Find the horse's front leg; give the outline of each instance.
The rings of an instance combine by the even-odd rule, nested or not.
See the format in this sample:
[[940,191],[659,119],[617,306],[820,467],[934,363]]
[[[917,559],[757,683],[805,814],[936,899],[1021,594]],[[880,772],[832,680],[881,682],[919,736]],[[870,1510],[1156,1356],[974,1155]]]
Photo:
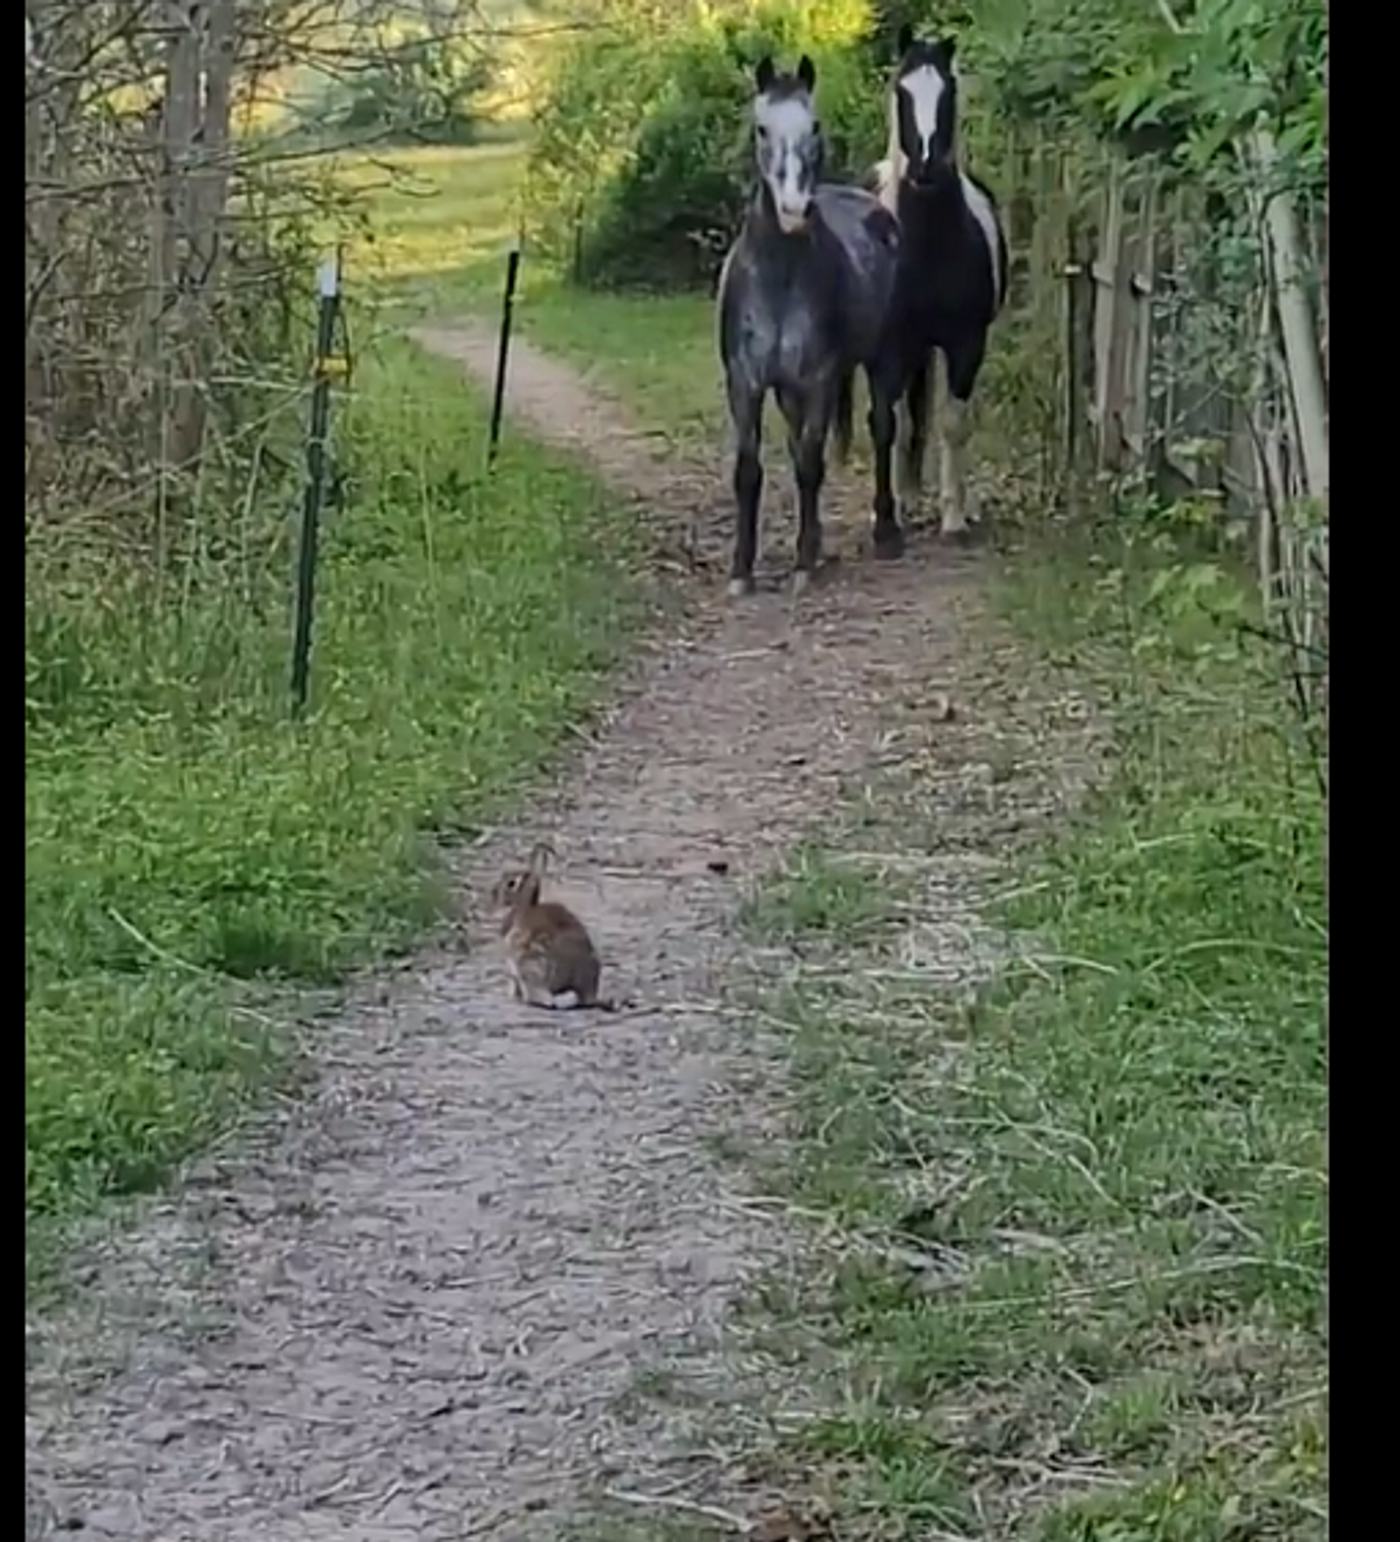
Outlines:
[[896,427],[895,405],[900,393],[901,379],[897,363],[887,358],[867,368],[870,401],[869,424],[874,456],[875,478],[872,537],[875,556],[879,559],[897,559],[904,553],[904,538],[897,516],[892,484],[892,466]]
[[822,534],[820,520],[820,497],[825,478],[825,450],[838,387],[834,382],[801,394],[782,392],[779,397],[780,405],[788,425],[789,443],[798,495],[798,525],[794,590],[799,593],[808,586],[820,565],[822,552]]
[[752,592],[757,548],[758,516],[763,483],[761,436],[764,388],[756,387],[739,373],[731,371],[728,380],[729,408],[734,431],[736,455],[733,476],[733,490],[736,509],[733,553],[729,594],[736,599]]
[[941,472],[941,534],[956,540],[966,539],[968,526],[968,499],[966,483],[967,445],[971,427],[969,417],[970,402],[985,355],[986,337],[985,329],[958,347],[947,350],[948,395],[942,416],[941,428],[944,448]]
[[929,433],[932,375],[932,357],[931,353],[913,368],[904,397],[898,461],[898,496],[906,522],[911,522],[922,509],[927,442]]

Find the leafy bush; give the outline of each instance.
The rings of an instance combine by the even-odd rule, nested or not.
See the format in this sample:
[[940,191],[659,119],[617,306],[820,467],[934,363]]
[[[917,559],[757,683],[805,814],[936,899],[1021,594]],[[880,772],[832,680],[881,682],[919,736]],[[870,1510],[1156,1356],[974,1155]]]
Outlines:
[[555,257],[572,263],[580,280],[597,287],[674,287],[711,281],[741,215],[752,163],[745,116],[753,68],[765,52],[792,63],[803,50],[817,61],[819,103],[828,142],[828,176],[856,178],[879,153],[884,115],[881,87],[868,59],[853,47],[872,24],[867,0],[825,0],[806,6],[780,0],[770,5],[675,15],[668,29],[632,29],[624,19],[608,35],[592,35],[561,54],[550,84],[530,164],[529,202],[536,239]]
[[[1326,13],[1322,0],[1286,0],[1265,9],[1248,0],[1174,0],[1167,6],[1134,6],[1119,0],[979,0],[975,25],[966,28],[963,53],[987,86],[1001,116],[1042,128],[1056,125],[1120,140],[1131,153],[1168,150],[1189,171],[1199,174],[1231,140],[1260,125],[1273,129],[1286,156],[1295,157],[1304,176],[1320,186],[1325,170],[1322,135],[1328,43]],[[884,0],[882,29],[904,19],[926,29],[950,28],[964,34],[949,7],[932,0]]]

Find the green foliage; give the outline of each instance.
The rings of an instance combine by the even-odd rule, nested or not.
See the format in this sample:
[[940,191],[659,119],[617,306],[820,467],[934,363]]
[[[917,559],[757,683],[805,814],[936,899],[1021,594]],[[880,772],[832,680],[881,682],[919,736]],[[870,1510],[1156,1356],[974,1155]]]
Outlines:
[[665,287],[703,283],[712,277],[739,220],[751,177],[752,150],[745,117],[754,66],[766,52],[791,62],[804,50],[817,62],[819,103],[834,178],[859,176],[879,152],[884,112],[880,89],[867,60],[852,46],[870,23],[865,0],[827,0],[814,6],[778,0],[758,7],[676,8],[668,23],[642,28],[620,18],[616,29],[588,36],[560,56],[539,124],[530,162],[529,204],[538,241],[588,283],[602,287]]
[[452,37],[438,37],[419,31],[388,44],[379,55],[331,92],[325,116],[340,134],[362,136],[369,132],[388,141],[403,140],[437,144],[463,144],[473,142],[481,128],[477,102],[493,84],[495,72],[491,59],[478,48]]
[[[482,478],[485,412],[455,372],[401,343],[362,361],[354,397],[337,409],[340,444],[355,493],[325,525],[310,717],[298,726],[286,717],[291,542],[266,529],[200,569],[119,579],[111,559],[58,569],[32,558],[26,595],[26,1203],[31,1219],[67,1215],[100,1196],[146,1187],[229,1118],[246,1092],[279,1066],[281,1044],[259,1015],[274,988],[327,985],[351,965],[404,944],[437,907],[428,845],[435,832],[471,826],[535,775],[566,728],[586,712],[634,613],[612,552],[624,549],[610,498],[562,460],[507,441],[489,487]],[[250,551],[273,536],[271,563]]]
[[994,92],[1001,115],[1042,127],[1049,122],[1108,134],[1168,125],[1172,133],[1143,140],[1154,146],[1190,144],[1189,162],[1202,166],[1229,139],[1263,123],[1310,155],[1317,146],[1325,97],[1327,22],[1322,0],[1287,0],[1277,7],[1252,0],[1169,0],[1157,4],[1123,0],[969,0],[960,6],[937,0],[885,0],[876,31],[883,47],[904,20],[929,33],[948,31],[959,37],[962,58]]
[[[1182,441],[1193,441],[1209,453],[1224,448],[1238,426],[1238,404],[1249,402],[1257,424],[1283,408],[1260,342],[1271,269],[1265,249],[1264,203],[1276,190],[1291,192],[1303,238],[1303,284],[1314,306],[1320,297],[1326,181],[1325,80],[1328,45],[1326,12],[1319,0],[1288,0],[1276,7],[1240,0],[979,0],[959,56],[977,83],[964,129],[991,181],[1010,195],[1027,181],[1017,159],[1020,148],[1052,148],[1064,204],[1076,204],[1080,230],[1092,238],[1110,168],[1120,180],[1130,241],[1146,228],[1138,220],[1146,190],[1154,190],[1157,235],[1174,234],[1155,251],[1149,379],[1149,462],[1169,444],[1179,464]],[[1015,124],[1014,135],[986,136],[983,125]],[[1030,195],[1032,205],[1047,191],[1041,182]]]
[[1209,168],[1220,150],[1258,126],[1271,129],[1302,172],[1314,179],[1326,171],[1322,158],[1328,36],[1325,10],[1318,0],[1286,0],[1285,4],[1264,6],[1253,0],[1202,0],[1178,19],[1178,29],[1161,24],[1144,32],[1134,55],[1116,57],[1088,96],[1103,105],[1116,127],[1160,122],[1170,117],[1184,124],[1183,163],[1199,171]]
[[1003,113],[1038,126],[1050,122],[1119,138],[1131,150],[1169,151],[1184,170],[1221,169],[1220,151],[1258,126],[1273,130],[1297,180],[1319,186],[1325,171],[1323,139],[1328,24],[1322,0],[1288,0],[1277,6],[1251,0],[1168,0],[1159,4],[1129,4],[1122,0],[982,0],[974,7],[964,52],[995,92]]
[[880,153],[884,130],[883,73],[900,24],[958,36],[965,68],[978,79],[977,105],[990,121],[1060,126],[1082,136],[1117,136],[1131,151],[1170,151],[1179,167],[1238,200],[1239,166],[1221,151],[1259,123],[1272,128],[1282,156],[1277,174],[1319,190],[1325,177],[1324,119],[1327,30],[1321,0],[1289,0],[1280,8],[1250,0],[1201,0],[1193,9],[1183,3],[1175,29],[1161,7],[1116,0],[883,0],[835,0],[813,7],[777,1],[761,5],[680,6],[644,19],[630,6],[605,5],[609,24],[558,54],[531,159],[530,208],[540,244],[590,284],[668,286],[710,278],[737,224],[752,170],[743,114],[749,71],[760,53],[810,51],[818,61],[819,95],[836,177],[859,176]]

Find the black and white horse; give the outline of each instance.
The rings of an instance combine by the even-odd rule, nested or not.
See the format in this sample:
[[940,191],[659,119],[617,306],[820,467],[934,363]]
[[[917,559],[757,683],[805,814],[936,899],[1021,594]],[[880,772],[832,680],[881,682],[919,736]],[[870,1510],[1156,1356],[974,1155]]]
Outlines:
[[719,344],[736,447],[734,482],[736,521],[730,592],[737,597],[752,589],[762,484],[761,432],[764,403],[771,389],[786,423],[799,501],[795,588],[803,588],[820,563],[819,504],[829,432],[840,455],[849,442],[852,374],[863,367],[870,387],[870,425],[875,454],[874,544],[878,556],[898,556],[900,538],[891,483],[898,365],[884,346],[899,244],[898,220],[867,190],[822,182],[823,144],[814,104],[815,68],[805,55],[794,74],[779,73],[768,57],[757,66],[753,107],[757,186],[740,234],[725,259],[717,296]]
[[890,138],[886,159],[877,167],[878,195],[900,223],[900,251],[887,345],[897,361],[903,419],[898,471],[900,498],[907,507],[920,501],[932,400],[934,349],[942,351],[946,362],[948,398],[943,419],[941,531],[960,538],[967,529],[966,454],[968,408],[985,355],[988,332],[1005,301],[1008,259],[1003,229],[991,190],[960,167],[957,156],[957,82],[953,67],[954,40],[923,41],[906,25],[898,35],[899,60],[890,82]]

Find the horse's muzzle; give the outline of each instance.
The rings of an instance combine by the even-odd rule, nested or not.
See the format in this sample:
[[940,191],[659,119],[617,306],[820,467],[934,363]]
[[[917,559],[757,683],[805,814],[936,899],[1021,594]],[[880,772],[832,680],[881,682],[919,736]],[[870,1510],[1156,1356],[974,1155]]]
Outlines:
[[795,234],[805,231],[810,224],[815,207],[814,200],[809,199],[798,208],[779,206],[776,211],[779,227],[786,234]]

